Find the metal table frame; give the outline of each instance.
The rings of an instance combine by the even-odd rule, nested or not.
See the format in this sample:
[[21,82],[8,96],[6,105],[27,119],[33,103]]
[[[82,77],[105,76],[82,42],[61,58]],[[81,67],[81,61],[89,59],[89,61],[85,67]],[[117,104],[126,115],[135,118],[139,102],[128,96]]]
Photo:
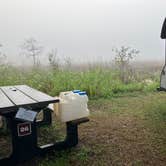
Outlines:
[[11,109],[4,113],[0,114],[1,115],[5,117],[8,125],[7,125],[11,133],[12,141],[12,152],[10,156],[6,158],[0,159],[0,165],[5,166],[11,165],[15,165],[18,163],[25,161],[34,157],[35,156],[42,155],[47,153],[51,151],[63,150],[67,148],[70,148],[78,144],[78,124],[86,122],[90,120],[88,118],[78,119],[80,120],[71,121],[66,123],[66,137],[64,141],[45,145],[39,147],[37,144],[37,127],[39,127],[45,124],[50,125],[52,121],[52,110],[48,108],[47,107],[49,103],[52,103],[59,102],[59,100],[53,100],[55,101],[41,103],[37,105],[35,103],[34,108],[32,104],[30,109],[40,112],[42,109],[44,117],[42,121],[38,121],[36,120],[33,122],[28,122],[30,124],[31,128],[31,134],[23,136],[19,136],[18,133],[18,126],[19,124],[28,123],[24,122],[17,119],[15,119],[16,111],[17,113],[18,107],[17,110],[14,106],[14,110]]

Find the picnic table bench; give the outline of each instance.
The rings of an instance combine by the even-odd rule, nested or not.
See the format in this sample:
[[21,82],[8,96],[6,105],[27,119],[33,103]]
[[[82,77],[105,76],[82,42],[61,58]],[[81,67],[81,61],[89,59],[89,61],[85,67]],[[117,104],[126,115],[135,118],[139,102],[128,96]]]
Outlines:
[[[13,165],[20,162],[24,161],[38,155],[44,154],[52,150],[60,150],[68,148],[75,146],[78,142],[78,126],[80,123],[87,122],[89,118],[78,119],[80,120],[71,121],[66,123],[66,137],[65,141],[53,143],[42,146],[37,146],[37,127],[42,124],[51,124],[52,120],[51,115],[52,110],[47,106],[51,103],[59,102],[59,99],[50,96],[44,93],[30,87],[26,85],[18,85],[16,86],[6,86],[0,87],[0,115],[5,117],[6,120],[11,133],[12,143],[12,153],[9,157],[0,159],[0,165]],[[27,110],[32,110],[38,113],[42,110],[44,117],[42,121],[35,120],[30,122],[31,121],[22,120],[15,117],[20,108],[23,108]]]

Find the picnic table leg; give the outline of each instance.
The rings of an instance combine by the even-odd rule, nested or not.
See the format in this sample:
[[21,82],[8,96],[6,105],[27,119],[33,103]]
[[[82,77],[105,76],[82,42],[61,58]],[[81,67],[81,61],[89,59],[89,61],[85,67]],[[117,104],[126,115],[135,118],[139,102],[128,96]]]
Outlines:
[[64,141],[55,143],[56,144],[50,144],[44,145],[40,147],[39,146],[40,152],[40,154],[44,154],[48,152],[53,150],[55,151],[62,150],[76,146],[78,143],[78,125],[81,123],[87,122],[90,120],[87,118],[82,118],[82,119],[74,121],[68,122],[66,124],[66,139]]
[[[11,133],[12,145],[12,153],[9,157],[1,159],[0,160],[0,166],[15,166],[17,162],[18,163],[30,159],[39,154],[40,150],[37,145],[37,127],[38,125],[36,121],[35,121],[32,123],[28,122],[24,122],[17,119],[15,119],[15,113],[11,114],[6,117],[8,125],[8,129],[9,129]],[[30,132],[22,135],[19,134],[19,126],[26,124],[24,125],[28,124],[30,127]],[[51,112],[44,114],[48,116],[44,119],[47,125],[48,124],[52,121],[51,120],[50,113]],[[43,124],[45,124],[44,122]]]
[[67,146],[71,147],[77,145],[78,143],[78,124],[72,124],[71,122],[67,122],[66,124],[67,128],[67,135],[66,140]]
[[[37,137],[36,124],[35,122],[33,123],[26,122],[26,123],[13,119],[12,118],[11,123],[12,141],[13,151],[12,155],[16,161],[23,161],[31,158],[37,154],[37,149],[36,151],[37,143]],[[19,125],[25,125],[23,124],[28,124],[30,126],[30,130],[29,134],[21,135],[19,135]]]
[[[38,154],[37,141],[37,134],[36,123],[24,122],[20,121],[15,119],[15,115],[8,117],[9,125],[11,131],[12,141],[12,153],[9,158],[5,158],[0,160],[0,166],[10,165],[14,166],[16,163],[27,160],[27,159],[31,159],[33,157]],[[26,132],[25,135],[19,135],[19,125],[23,125],[27,123],[30,127],[30,132],[27,134]]]
[[37,126],[40,126],[38,127],[45,125],[51,125],[52,121],[52,110],[48,108],[44,108],[46,109],[43,109],[43,120],[37,120],[36,124],[37,122]]
[[4,116],[0,116],[0,131],[4,132],[8,131],[8,125],[7,120]]
[[66,125],[66,139],[64,141],[55,143],[54,148],[53,146],[54,150],[62,150],[73,147],[74,146],[78,144],[78,124],[72,124],[71,122],[67,122]]

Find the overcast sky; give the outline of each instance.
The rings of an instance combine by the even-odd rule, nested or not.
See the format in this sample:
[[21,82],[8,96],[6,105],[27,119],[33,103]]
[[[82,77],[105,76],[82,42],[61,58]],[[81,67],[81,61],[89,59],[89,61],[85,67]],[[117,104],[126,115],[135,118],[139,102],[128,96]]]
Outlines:
[[137,60],[164,60],[164,41],[160,39],[160,32],[163,21],[166,16],[166,0],[11,0],[0,0],[0,41],[3,45],[3,49],[2,51],[6,53],[11,62],[16,62],[16,57],[19,57],[18,63],[24,63],[19,56],[20,51],[19,47],[23,40],[30,37],[34,37],[44,48],[43,57],[49,50],[57,48],[60,57],[64,56],[71,57],[76,62],[90,62],[100,60],[107,61],[113,59],[112,47],[121,47],[122,45],[129,46],[136,48],[142,52]]

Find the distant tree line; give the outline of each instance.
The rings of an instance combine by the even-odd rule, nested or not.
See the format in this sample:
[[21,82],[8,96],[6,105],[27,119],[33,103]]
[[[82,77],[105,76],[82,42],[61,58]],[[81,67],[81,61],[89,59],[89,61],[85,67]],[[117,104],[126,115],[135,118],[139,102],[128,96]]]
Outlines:
[[[119,70],[120,74],[120,78],[123,83],[127,83],[129,79],[130,75],[129,73],[131,70],[130,65],[129,65],[131,60],[135,58],[140,52],[139,50],[130,47],[122,46],[119,48],[115,48],[111,50],[115,53],[115,63]],[[40,56],[41,56],[44,49],[44,47],[40,45],[38,41],[35,39],[31,37],[32,38],[25,39],[20,46],[21,50],[22,50],[21,55],[23,55],[29,58],[32,58],[34,68],[40,65]],[[55,70],[59,69],[60,61],[59,57],[58,56],[58,50],[56,49],[52,49],[51,51],[46,54],[48,59],[49,64],[53,70]],[[4,45],[0,44],[0,64],[3,64],[6,58],[6,56],[1,50],[1,49],[3,46]],[[71,58],[67,57],[64,60],[66,67],[69,68],[71,67]]]
[[[40,45],[40,44],[35,38],[31,37],[32,38],[25,39],[20,46],[21,51],[20,55],[23,56],[28,57],[26,58],[31,58],[33,63],[33,67],[38,67],[40,64],[40,59],[44,49],[44,47]],[[60,59],[58,55],[58,50],[54,48],[50,52],[46,53],[46,56],[48,60],[50,67],[54,70],[55,70],[59,69],[60,65]],[[1,50],[3,46],[0,42],[0,65],[4,64],[4,62],[6,58],[6,56]],[[63,61],[66,67],[71,67],[71,58],[67,57],[65,57],[64,56]]]

